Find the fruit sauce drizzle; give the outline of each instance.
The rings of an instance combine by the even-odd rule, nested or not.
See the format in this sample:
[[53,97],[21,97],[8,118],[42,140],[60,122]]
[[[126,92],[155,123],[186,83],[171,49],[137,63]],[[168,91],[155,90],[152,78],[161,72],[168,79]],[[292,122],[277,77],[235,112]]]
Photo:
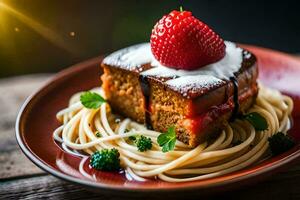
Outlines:
[[147,78],[147,76],[140,74],[139,76],[139,80],[141,88],[145,101],[145,124],[148,129],[153,130],[152,124],[151,121],[150,113],[149,109],[150,93],[150,86],[149,82]]
[[[172,90],[180,92],[185,97],[189,98],[189,96],[185,96],[190,89],[201,88],[209,88],[214,86],[225,80],[230,80],[233,84],[234,93],[233,96],[234,106],[231,119],[233,121],[236,117],[239,109],[238,94],[238,82],[234,74],[236,72],[240,69],[243,60],[242,49],[238,47],[233,43],[225,40],[226,48],[226,56],[218,62],[210,64],[199,69],[189,71],[185,70],[178,70],[163,66],[153,57],[149,43],[144,43],[125,48],[115,52],[108,56],[103,61],[104,64],[122,68],[126,70],[133,71],[139,74],[139,80],[141,88],[145,101],[145,123],[148,129],[152,129],[149,106],[150,96],[150,85],[147,77],[152,76],[166,80],[165,84],[169,86]],[[144,64],[150,64],[151,68],[145,68]]]
[[238,93],[238,81],[236,77],[237,76],[234,76],[230,77],[230,79],[231,83],[232,81],[234,91],[233,92],[233,99],[234,105],[230,121],[234,121],[238,114],[239,108],[240,104],[239,106]]

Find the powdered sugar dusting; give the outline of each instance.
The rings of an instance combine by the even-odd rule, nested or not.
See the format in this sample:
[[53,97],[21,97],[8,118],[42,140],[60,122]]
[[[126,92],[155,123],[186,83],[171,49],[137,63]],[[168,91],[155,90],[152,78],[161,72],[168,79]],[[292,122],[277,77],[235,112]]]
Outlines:
[[236,46],[234,43],[226,41],[225,43],[226,45],[226,53],[224,57],[219,61],[200,68],[195,70],[179,70],[172,68],[166,67],[162,65],[156,60],[152,60],[151,65],[154,67],[142,73],[144,75],[149,75],[163,77],[183,76],[206,75],[210,75],[216,77],[220,79],[229,80],[229,78],[236,72],[240,70],[241,64],[243,60],[242,53],[242,49]]
[[[195,70],[179,70],[172,68],[166,67],[160,64],[154,57],[151,52],[150,43],[145,43],[132,46],[118,51],[110,55],[104,59],[103,63],[108,65],[115,66],[129,70],[135,70],[139,71],[142,75],[149,76],[154,76],[160,78],[168,77],[173,79],[166,82],[170,87],[177,91],[179,91],[183,94],[185,94],[189,91],[200,89],[210,88],[219,84],[224,80],[229,80],[233,76],[235,72],[238,72],[241,66],[243,59],[243,50],[235,45],[234,43],[225,40],[226,49],[226,53],[224,57],[219,61],[200,68]],[[147,70],[143,71],[142,65],[146,64],[151,63],[152,68]]]
[[150,45],[150,43],[141,43],[143,44],[134,45],[130,47],[123,49],[117,51],[113,53],[106,57],[103,61],[104,64],[113,66],[117,66],[124,69],[129,70],[138,69],[140,72],[139,68],[144,64],[151,63],[151,62],[154,58],[151,52]]
[[246,59],[249,59],[251,57],[251,53],[245,50],[244,49],[243,54]]
[[197,92],[199,88],[203,89],[207,89],[212,88],[222,83],[223,82],[222,80],[210,75],[196,75],[194,76],[184,76],[166,81],[166,84],[170,86],[173,90],[174,89],[184,95],[185,94],[187,95],[188,92],[192,92],[193,94],[193,91]]
[[149,52],[150,46],[150,44],[148,43],[145,44],[140,46],[133,51],[128,52],[128,53],[123,55],[121,58],[122,61],[127,61],[125,62],[132,64],[130,65],[135,65],[137,66],[151,62],[154,58],[153,54],[151,53],[151,49]]

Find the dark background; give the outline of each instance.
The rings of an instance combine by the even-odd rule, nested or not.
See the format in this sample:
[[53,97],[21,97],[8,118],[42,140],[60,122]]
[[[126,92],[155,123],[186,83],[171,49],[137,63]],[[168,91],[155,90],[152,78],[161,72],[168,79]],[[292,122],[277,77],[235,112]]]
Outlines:
[[300,8],[297,1],[260,1],[256,0],[240,1],[211,0],[193,1],[189,0],[183,1],[158,0],[146,1],[131,1],[69,0],[0,0],[0,77],[22,74],[46,72],[55,72],[78,62],[139,42],[149,41],[151,30],[156,21],[166,14],[182,5],[184,9],[192,11],[194,15],[209,25],[226,40],[257,45],[292,53],[300,53]]

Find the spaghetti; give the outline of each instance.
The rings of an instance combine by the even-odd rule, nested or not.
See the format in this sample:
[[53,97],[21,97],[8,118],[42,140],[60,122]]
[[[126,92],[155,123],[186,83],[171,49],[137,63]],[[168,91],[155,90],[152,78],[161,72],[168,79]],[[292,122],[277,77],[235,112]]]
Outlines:
[[[54,131],[53,137],[56,141],[60,142],[66,151],[78,156],[84,156],[84,152],[92,155],[95,151],[107,148],[115,148],[119,151],[120,155],[121,164],[129,175],[135,180],[142,181],[155,177],[168,182],[179,182],[200,180],[219,176],[242,169],[248,166],[258,162],[267,155],[269,147],[268,138],[278,132],[286,133],[291,124],[289,117],[293,108],[293,102],[291,98],[282,94],[278,91],[260,86],[260,90],[255,104],[249,110],[249,112],[256,112],[265,118],[268,124],[268,129],[264,131],[256,131],[252,125],[246,120],[237,119],[231,123],[226,123],[224,128],[218,137],[212,141],[207,141],[192,149],[188,146],[180,141],[176,141],[174,150],[163,154],[157,142],[157,138],[161,133],[147,129],[144,125],[139,124],[127,118],[115,123],[116,116],[111,113],[110,107],[107,103],[103,103],[99,109],[88,109],[84,107],[79,100],[81,92],[73,95],[70,100],[68,108],[62,110],[57,113],[57,117],[63,124]],[[153,144],[152,149],[141,153],[128,138],[138,134],[151,138]],[[106,97],[101,88],[97,88],[92,90],[104,97]],[[102,138],[96,136],[96,132],[102,133]]]

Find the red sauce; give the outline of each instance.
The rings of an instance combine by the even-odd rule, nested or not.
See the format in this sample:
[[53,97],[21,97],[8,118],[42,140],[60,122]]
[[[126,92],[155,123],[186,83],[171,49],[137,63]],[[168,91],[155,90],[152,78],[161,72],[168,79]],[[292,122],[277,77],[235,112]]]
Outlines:
[[143,76],[141,73],[139,76],[139,80],[142,92],[144,97],[145,107],[145,123],[147,128],[151,130],[153,130],[152,124],[151,121],[150,104],[150,86],[149,82],[147,78],[147,76]]
[[[233,98],[230,99],[225,103],[218,106],[213,107],[207,112],[197,116],[193,118],[187,118],[188,122],[190,126],[191,133],[200,134],[204,131],[201,131],[213,123],[219,118],[233,111],[235,107],[235,103],[234,102]],[[245,101],[250,97],[256,94],[258,90],[257,86],[252,86],[248,91],[238,96],[238,102],[239,104],[244,102]]]

